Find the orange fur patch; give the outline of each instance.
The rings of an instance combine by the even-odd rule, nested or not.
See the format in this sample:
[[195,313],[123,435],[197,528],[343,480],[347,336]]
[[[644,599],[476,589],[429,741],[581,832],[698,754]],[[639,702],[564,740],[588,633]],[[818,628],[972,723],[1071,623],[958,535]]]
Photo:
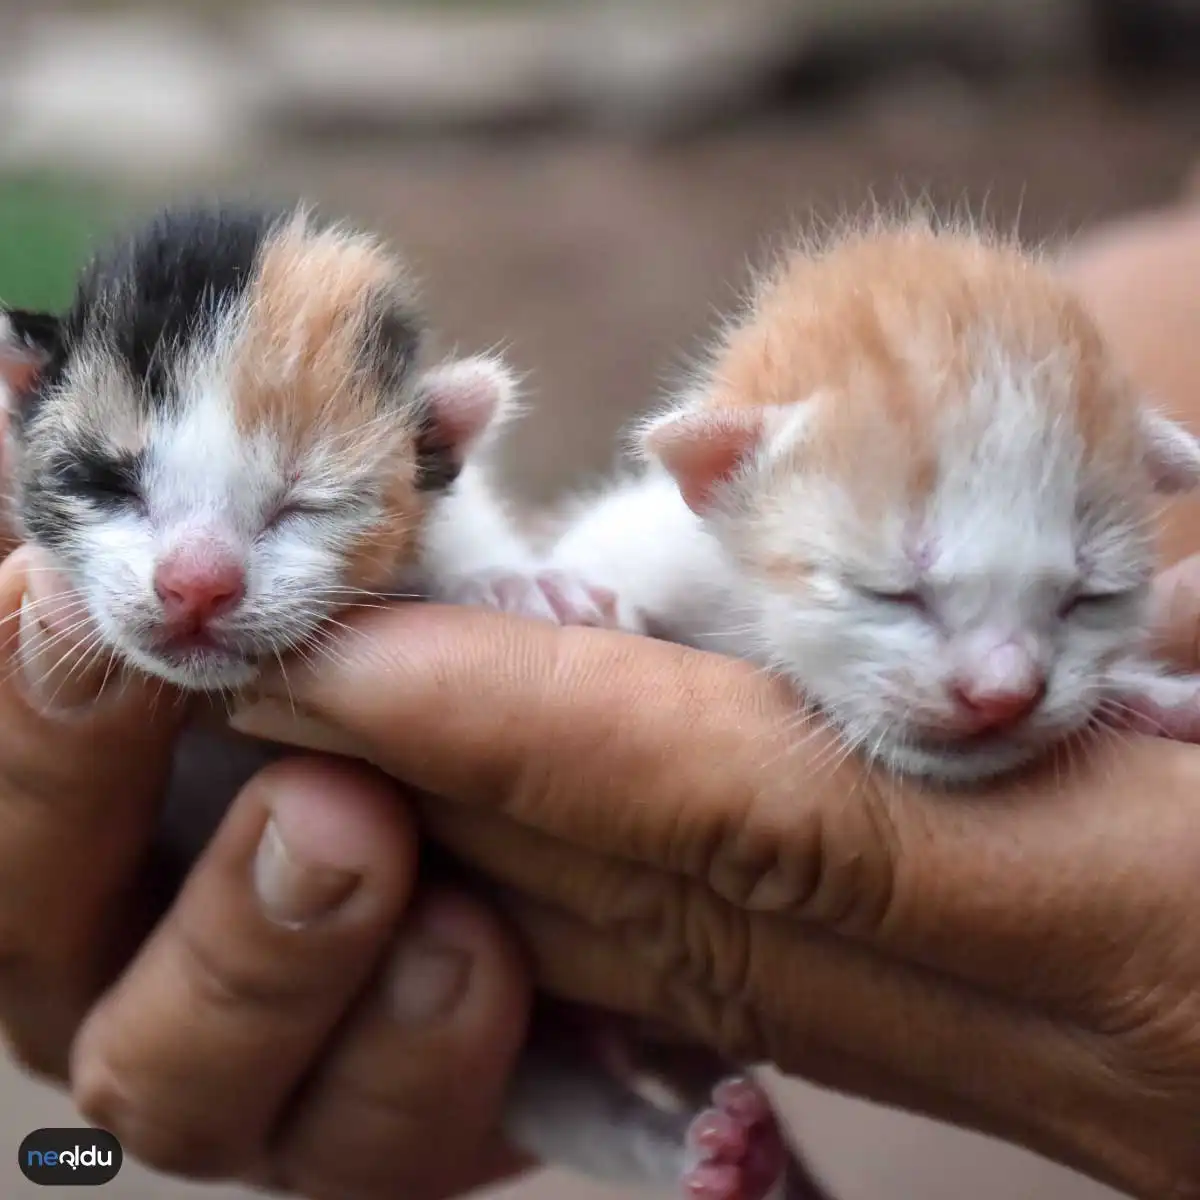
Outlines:
[[314,229],[302,212],[276,231],[263,248],[236,334],[229,374],[238,427],[247,436],[264,427],[282,441],[286,453],[298,461],[315,450],[328,449],[349,463],[370,462],[372,474],[384,480],[384,520],[365,534],[349,554],[348,584],[369,588],[383,586],[413,557],[428,501],[417,487],[415,413],[396,397],[383,395],[381,374],[372,368],[369,352],[372,327],[386,302],[411,305],[409,285],[402,265],[370,237],[337,229]]
[[1043,364],[1070,376],[1069,390],[1046,389],[1047,403],[1062,403],[1061,418],[1073,424],[1089,457],[1098,455],[1134,470],[1140,447],[1133,394],[1111,365],[1099,333],[1069,289],[1035,257],[1012,245],[970,232],[938,231],[922,225],[852,233],[824,252],[794,251],[761,286],[746,319],[729,331],[716,359],[705,403],[709,408],[796,405],[819,393],[822,397],[810,444],[799,449],[795,467],[807,466],[842,479],[865,512],[881,511],[901,498],[928,495],[937,477],[936,418],[967,400],[973,382],[1001,360],[1034,369]]

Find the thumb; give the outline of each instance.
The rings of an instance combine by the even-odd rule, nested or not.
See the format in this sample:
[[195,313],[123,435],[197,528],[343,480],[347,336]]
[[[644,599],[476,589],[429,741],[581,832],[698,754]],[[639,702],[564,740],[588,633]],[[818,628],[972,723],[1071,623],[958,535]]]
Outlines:
[[1200,554],[1179,562],[1161,574],[1155,582],[1152,593],[1152,631],[1156,655],[1180,670],[1191,671],[1200,669]]

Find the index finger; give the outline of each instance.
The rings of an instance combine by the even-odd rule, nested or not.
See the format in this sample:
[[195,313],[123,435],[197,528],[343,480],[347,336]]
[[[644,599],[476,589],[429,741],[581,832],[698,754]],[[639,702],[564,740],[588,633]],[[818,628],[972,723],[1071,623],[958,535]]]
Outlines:
[[[649,639],[519,620],[477,610],[419,605],[353,615],[347,623],[353,627],[318,665],[288,663],[285,671],[264,673],[258,687],[259,704],[234,717],[235,728],[308,746],[314,742],[368,759],[394,776],[429,794],[500,807],[514,819],[584,845],[694,874],[711,866],[711,833],[699,844],[684,834],[702,822],[734,829],[759,802],[764,779],[788,776],[787,759],[795,749],[796,698],[787,686],[747,664]],[[812,760],[835,743],[816,730],[801,757]],[[846,787],[860,772],[848,765],[837,780]]]

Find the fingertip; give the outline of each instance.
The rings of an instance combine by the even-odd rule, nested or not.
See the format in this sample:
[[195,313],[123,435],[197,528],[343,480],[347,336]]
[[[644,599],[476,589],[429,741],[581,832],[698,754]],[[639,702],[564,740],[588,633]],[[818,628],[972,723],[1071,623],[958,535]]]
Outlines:
[[379,1181],[385,1178],[387,1194],[456,1195],[511,1175],[530,1163],[505,1145],[501,1130],[515,1062],[524,1042],[531,992],[524,961],[507,929],[472,897],[436,885],[416,899],[372,989],[341,1027],[339,1037],[293,1107],[294,1118],[277,1145],[289,1189],[299,1194],[382,1194]]
[[[24,595],[27,578],[32,567],[42,565],[40,552],[29,546],[21,546],[5,557],[0,566],[0,616],[6,617],[16,612]],[[11,635],[6,624],[4,642],[7,643]]]
[[[484,1053],[497,1074],[504,1072],[522,1042],[530,994],[527,963],[511,932],[484,906],[464,894],[437,887],[422,895],[404,923],[384,982],[389,1010],[403,1024],[414,1025],[414,1018],[453,1020],[466,1059]],[[428,969],[431,961],[437,963],[437,981]],[[445,985],[432,988],[431,981]]]
[[344,866],[365,868],[382,858],[411,852],[414,838],[412,822],[403,806],[397,803],[395,784],[378,774],[320,755],[287,758],[266,766],[253,783],[262,799],[291,841],[315,856],[331,856]]
[[[247,786],[243,798],[266,810],[267,818],[255,857],[255,884],[266,912],[287,924],[292,906],[307,903],[311,896],[297,896],[298,863],[321,894],[337,891],[338,878],[364,882],[367,892],[392,894],[388,907],[412,891],[417,871],[417,832],[406,807],[399,802],[395,783],[361,766],[319,756],[288,758],[268,765]],[[352,902],[348,892],[336,899]],[[378,896],[368,897],[377,905]]]

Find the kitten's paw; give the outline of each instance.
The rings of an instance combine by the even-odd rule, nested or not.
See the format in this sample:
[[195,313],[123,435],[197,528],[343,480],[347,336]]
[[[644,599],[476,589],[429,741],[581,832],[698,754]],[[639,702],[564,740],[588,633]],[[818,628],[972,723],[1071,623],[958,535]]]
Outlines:
[[781,1193],[787,1162],[787,1152],[776,1114],[765,1092],[751,1078],[739,1077],[720,1084],[713,1092],[713,1105],[694,1118],[688,1132],[689,1165],[682,1178],[682,1195],[688,1200],[772,1200]]
[[444,598],[448,603],[481,607],[558,624],[610,628],[616,628],[617,601],[615,594],[606,589],[588,585],[566,572],[550,571],[527,573],[515,571],[482,574],[465,579],[447,589]]
[[548,570],[536,575],[536,582],[556,613],[560,624],[614,629],[618,626],[617,597],[613,591],[585,583],[582,579],[567,572]]

